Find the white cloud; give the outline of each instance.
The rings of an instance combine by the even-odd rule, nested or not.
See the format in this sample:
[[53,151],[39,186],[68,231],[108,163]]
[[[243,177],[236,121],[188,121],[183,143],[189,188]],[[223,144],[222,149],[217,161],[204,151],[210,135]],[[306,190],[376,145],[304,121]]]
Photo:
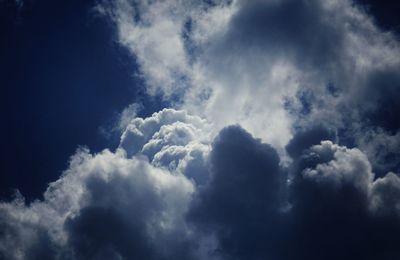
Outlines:
[[204,167],[210,148],[210,144],[212,137],[210,130],[211,126],[207,121],[196,116],[190,116],[184,111],[179,111],[171,109],[163,109],[162,111],[155,113],[150,117],[144,119],[140,118],[132,118],[121,137],[120,147],[126,151],[129,157],[133,155],[144,155],[154,166],[161,167],[184,174],[198,182],[204,182],[207,177],[207,172]]
[[[133,257],[144,253],[149,259],[193,257],[215,244],[206,237],[200,239],[205,243],[199,251],[191,248],[193,232],[186,224],[185,215],[197,185],[204,185],[208,179],[207,158],[210,148],[209,125],[204,119],[189,115],[185,112],[171,109],[165,109],[147,118],[125,117],[127,124],[126,129],[121,138],[120,147],[114,152],[107,150],[92,155],[87,149],[80,149],[71,158],[69,167],[58,180],[50,184],[44,195],[44,200],[27,203],[19,193],[13,202],[0,202],[0,227],[2,231],[0,235],[0,256],[9,259],[64,258],[69,259],[115,257]],[[110,223],[116,222],[114,237],[110,238],[110,234],[91,232],[99,228],[104,231],[101,221],[102,216]],[[136,239],[143,241],[130,249],[129,244]],[[107,245],[99,246],[104,239],[103,234],[107,236]],[[116,242],[121,239],[128,239],[127,244]],[[91,247],[99,247],[93,253]]]
[[[54,251],[58,255],[67,254],[73,244],[72,240],[74,229],[70,230],[69,223],[79,222],[86,209],[95,208],[107,210],[116,210],[120,217],[127,218],[127,227],[141,223],[146,237],[151,237],[151,246],[156,248],[158,243],[163,244],[169,235],[181,232],[184,237],[186,234],[183,216],[194,189],[193,184],[182,175],[176,175],[162,169],[153,167],[145,160],[139,157],[127,158],[122,150],[118,150],[114,153],[107,150],[93,156],[86,150],[80,150],[72,157],[70,166],[59,180],[50,184],[44,195],[44,201],[36,201],[27,205],[20,198],[11,203],[0,203],[0,221],[3,228],[0,252],[11,259],[28,259],[31,255],[31,250],[40,252],[45,246],[63,249]],[[90,240],[96,241],[97,237],[86,237]],[[174,242],[167,242],[172,246]]]
[[306,168],[302,173],[305,178],[313,179],[318,182],[328,181],[335,185],[340,186],[350,184],[355,185],[358,189],[367,193],[370,184],[373,180],[374,177],[371,166],[366,156],[359,149],[349,149],[334,144],[330,141],[324,141],[320,143],[322,144],[311,147],[307,156],[316,157],[319,159],[322,157],[332,156],[332,160],[328,162],[319,164],[313,168]]
[[375,179],[372,170],[371,164],[366,155],[356,148],[350,149],[334,144],[330,141],[322,141],[320,145],[315,145],[305,152],[302,159],[321,161],[313,167],[303,169],[301,173],[304,178],[312,181],[319,185],[327,184],[336,190],[340,190],[344,187],[352,187],[362,194],[362,197],[368,202],[368,208],[373,215],[386,217],[391,216],[396,218],[400,217],[400,203],[399,199],[400,191],[400,178],[397,174],[390,172],[379,178]]
[[372,184],[371,198],[371,202],[370,206],[372,211],[375,215],[389,217],[394,217],[398,219],[400,218],[400,202],[398,198],[400,197],[400,176],[391,172],[381,178],[379,178]]
[[[118,30],[119,41],[131,51],[138,61],[150,94],[160,93],[176,107],[205,118],[213,124],[214,136],[223,126],[239,123],[253,134],[272,144],[281,155],[285,154],[284,147],[291,138],[294,125],[303,126],[319,122],[337,127],[347,127],[345,121],[350,117],[354,125],[362,122],[361,114],[370,107],[376,108],[379,104],[374,101],[366,106],[364,100],[371,95],[371,75],[381,70],[393,69],[399,72],[400,60],[400,47],[391,33],[384,33],[374,25],[373,20],[359,7],[346,0],[306,1],[215,1],[211,4],[199,1],[133,1],[121,0],[111,8]],[[306,115],[302,114],[304,102],[308,102],[310,107]],[[313,100],[304,100],[304,92]],[[328,85],[333,86],[335,93],[328,89]]]

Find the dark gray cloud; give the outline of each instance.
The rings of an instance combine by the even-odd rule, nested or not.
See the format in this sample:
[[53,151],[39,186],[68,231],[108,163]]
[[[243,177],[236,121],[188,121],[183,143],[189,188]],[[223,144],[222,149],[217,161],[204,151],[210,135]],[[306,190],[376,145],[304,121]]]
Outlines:
[[225,259],[393,259],[400,255],[397,245],[400,241],[396,235],[400,229],[399,206],[399,189],[400,177],[391,173],[375,181],[371,166],[366,156],[357,149],[349,149],[326,140],[314,146],[308,135],[315,134],[315,140],[324,135],[314,129],[297,135],[295,139],[304,137],[304,142],[293,140],[290,147],[296,151],[302,151],[290,170],[294,178],[289,184],[281,181],[285,178],[285,170],[280,167],[276,152],[270,146],[263,144],[238,127],[230,127],[223,130],[214,142],[211,154],[211,179],[207,186],[199,190],[190,215],[190,219],[200,231],[214,234],[219,242],[213,254]]
[[[128,176],[116,176],[107,181],[97,177],[87,180],[87,185],[90,198],[87,206],[80,209],[79,216],[65,221],[65,229],[69,236],[68,243],[75,259],[193,259],[190,254],[193,243],[183,230],[176,230],[167,235],[153,229],[157,227],[160,216],[165,210],[164,201],[153,191],[151,186],[142,185],[142,190],[138,191],[138,187],[133,187],[131,181]],[[153,232],[159,232],[156,234],[150,234]]]
[[279,155],[273,147],[255,138],[238,125],[223,128],[212,143],[210,153],[202,168],[209,177],[206,182],[198,184],[179,172],[154,167],[141,154],[128,158],[124,151],[119,150],[114,153],[107,151],[92,156],[86,151],[79,151],[72,159],[70,167],[59,181],[52,183],[44,195],[45,200],[26,204],[20,196],[13,203],[0,203],[0,252],[3,259],[230,259],[246,260],[270,258],[279,260],[292,259],[396,259],[400,254],[398,246],[400,227],[400,177],[392,172],[376,180],[367,156],[356,148],[350,149],[322,139],[332,136],[322,128],[314,128],[297,134],[288,146],[295,161],[288,168],[281,165]]
[[284,173],[279,165],[279,157],[276,151],[271,146],[262,143],[238,126],[231,126],[222,130],[214,142],[210,158],[211,178],[207,186],[199,190],[189,214],[189,218],[201,232],[207,232],[214,233],[218,240],[218,246],[214,254],[227,259],[256,259],[275,256],[275,247],[281,236],[279,230],[282,226],[282,216],[281,211],[284,205],[284,192],[285,178]]
[[363,116],[368,123],[374,126],[380,126],[386,130],[396,133],[400,128],[400,121],[397,119],[400,112],[400,105],[398,101],[400,98],[400,65],[392,68],[387,68],[375,71],[368,75],[366,84],[367,84],[366,90],[361,97],[362,101],[368,100],[369,104],[363,104],[365,103],[360,101],[360,106],[366,106],[365,113]]
[[[366,156],[356,149],[349,149],[335,145],[326,141],[305,151],[299,160],[304,162],[297,165],[307,165],[307,169],[301,167],[294,169],[296,176],[290,188],[290,199],[292,206],[290,216],[291,242],[289,247],[294,248],[289,255],[289,259],[295,258],[302,259],[395,259],[400,253],[396,244],[400,242],[396,235],[400,227],[400,220],[390,204],[391,199],[396,200],[398,190],[389,188],[396,186],[399,179],[397,175],[388,174],[382,180],[373,181],[374,176]],[[392,191],[386,202],[380,201],[381,209],[374,208],[375,195],[381,197],[377,191],[382,184],[387,182],[387,192]]]
[[[302,0],[298,1],[291,0],[275,1],[258,1],[249,2],[243,1],[239,1],[239,6],[240,10],[236,13],[230,22],[227,34],[223,39],[226,42],[220,43],[221,47],[230,45],[230,49],[218,49],[219,55],[231,55],[235,53],[242,53],[237,57],[246,56],[256,58],[255,53],[261,53],[269,58],[271,63],[276,59],[288,58],[300,63],[300,66],[307,66],[313,69],[318,68],[328,71],[334,63],[339,62],[344,46],[344,24],[337,21],[341,15],[333,10],[327,10],[323,2],[314,0],[310,1],[306,1]],[[330,15],[328,20],[326,15]],[[257,58],[263,59],[263,56]]]
[[335,142],[336,138],[334,131],[328,129],[322,126],[315,126],[310,129],[306,130],[299,130],[287,145],[286,148],[287,151],[290,156],[295,159],[299,157],[303,152],[303,151],[307,149],[313,145],[317,145],[324,140],[330,140]]

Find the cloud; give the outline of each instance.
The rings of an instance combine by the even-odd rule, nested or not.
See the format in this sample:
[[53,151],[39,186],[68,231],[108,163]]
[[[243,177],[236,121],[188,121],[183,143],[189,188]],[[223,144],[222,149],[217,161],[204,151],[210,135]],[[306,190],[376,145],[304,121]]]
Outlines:
[[[14,201],[0,203],[0,241],[0,256],[5,259],[129,259],[133,258],[166,259],[256,259],[267,257],[278,259],[335,259],[350,256],[359,258],[399,256],[397,233],[400,229],[400,208],[397,196],[400,192],[400,177],[392,172],[375,180],[368,157],[356,148],[350,149],[328,141],[317,142],[309,138],[315,129],[295,136],[305,141],[292,141],[290,146],[297,155],[289,167],[284,166],[276,149],[254,137],[238,125],[226,127],[203,149],[190,143],[197,139],[186,131],[188,126],[193,131],[204,131],[204,125],[195,126],[201,119],[176,110],[166,109],[144,119],[133,118],[126,130],[149,131],[144,145],[139,150],[135,144],[136,136],[121,138],[121,145],[128,138],[134,138],[114,151],[105,150],[93,155],[86,149],[79,149],[71,159],[69,167],[57,181],[50,184],[42,199],[27,204],[18,193]],[[134,146],[136,153],[128,155],[128,143]],[[178,162],[179,167],[171,167],[169,157]],[[204,153],[197,159],[195,154]],[[193,177],[192,169],[198,174]]]
[[196,259],[201,254],[185,221],[185,215],[196,185],[204,184],[208,177],[206,162],[209,150],[209,144],[205,142],[207,122],[200,118],[189,115],[185,112],[171,109],[165,109],[145,119],[134,117],[128,120],[128,116],[124,117],[128,123],[122,135],[120,147],[113,152],[105,150],[97,154],[92,154],[86,149],[80,149],[71,158],[69,167],[57,181],[50,184],[44,195],[44,200],[27,204],[19,193],[13,202],[1,202],[0,207],[1,242],[0,257],[7,259],[122,259],[138,258],[161,259]]
[[122,131],[119,146],[113,151],[107,149],[95,155],[81,148],[71,158],[69,167],[57,181],[50,184],[42,199],[27,204],[19,194],[13,202],[0,202],[0,258],[11,259],[240,259],[398,259],[400,225],[399,126],[396,120],[400,66],[399,44],[394,35],[378,28],[371,17],[359,6],[348,0],[310,1],[301,0],[239,1],[136,1],[120,0],[111,3],[101,2],[96,8],[115,22],[119,42],[129,50],[137,61],[150,95],[161,95],[171,106],[144,118],[137,117],[139,106],[133,105],[123,111],[118,126]]
[[[0,218],[3,226],[1,236],[2,246],[1,255],[6,259],[44,259],[65,258],[72,259],[114,259],[140,257],[155,259],[182,257],[186,254],[185,249],[190,243],[189,235],[186,231],[182,216],[186,210],[190,197],[194,190],[193,184],[182,175],[176,175],[152,166],[142,158],[126,158],[124,152],[119,150],[114,153],[107,150],[93,156],[86,150],[80,150],[71,159],[70,167],[58,181],[51,183],[44,195],[44,201],[36,201],[28,205],[19,199],[11,203],[2,203]],[[177,250],[164,250],[177,246]],[[180,243],[186,244],[184,248]]]
[[398,152],[400,148],[400,132],[391,133],[386,131],[381,128],[367,128],[362,130],[362,134],[357,133],[358,137],[356,138],[358,147],[365,152],[372,164],[374,169],[378,176],[381,176],[389,171],[400,172],[400,155]]
[[[371,170],[371,166],[367,158],[362,152],[355,148],[351,149],[336,145],[329,141],[324,141],[314,146],[304,152],[298,164],[304,166],[296,168],[296,176],[291,186],[291,201],[292,205],[290,220],[291,235],[293,250],[293,255],[289,254],[289,258],[296,257],[303,259],[321,259],[356,258],[373,259],[377,258],[392,259],[400,253],[395,245],[398,239],[395,234],[400,228],[400,220],[394,210],[396,203],[391,204],[391,199],[398,200],[389,195],[386,202],[382,203],[376,197],[382,198],[377,192],[376,188],[386,182],[393,195],[398,192],[396,184],[400,179],[398,175],[390,173],[380,179],[374,180],[374,175]],[[375,202],[382,206],[379,210],[374,206]]]
[[[217,237],[218,244],[213,253],[222,259],[258,259],[268,257],[274,259],[323,259],[354,258],[373,259],[377,258],[390,259],[399,255],[396,245],[399,241],[396,234],[400,227],[398,200],[394,194],[398,194],[400,177],[392,173],[375,180],[367,156],[357,149],[351,149],[326,141],[304,148],[302,154],[289,170],[296,177],[290,182],[284,181],[287,169],[280,167],[276,151],[269,146],[261,143],[240,128],[232,127],[223,130],[214,142],[211,154],[211,178],[208,186],[198,191],[193,204],[190,218],[202,232],[209,232]],[[377,187],[382,187],[383,195]],[[308,136],[304,133],[297,137]],[[303,148],[303,142],[298,144]]]
[[161,93],[173,106],[202,117],[213,123],[213,135],[227,125],[239,123],[252,134],[273,145],[280,155],[285,155],[285,146],[299,127],[307,129],[315,123],[337,131],[343,144],[359,143],[363,138],[364,128],[378,127],[396,133],[398,129],[396,117],[397,106],[400,64],[400,48],[395,36],[389,32],[384,32],[374,24],[374,19],[360,6],[348,0],[312,1],[279,0],[275,1],[260,0],[249,3],[245,1],[157,1],[149,2],[120,0],[109,9],[117,28],[119,42],[128,48],[138,61],[150,94]]
[[165,109],[145,119],[132,117],[121,137],[120,147],[127,152],[128,157],[139,154],[145,156],[154,166],[161,167],[184,174],[199,183],[204,183],[207,177],[207,171],[204,167],[210,147],[210,130],[211,126],[207,121],[196,116],[189,115],[184,111],[179,111],[172,109]]
[[[181,243],[190,245],[190,240],[182,222],[182,217],[193,189],[192,184],[182,176],[174,176],[167,172],[152,167],[145,161],[133,159],[118,158],[118,154],[109,153],[102,155],[110,158],[94,157],[95,162],[88,162],[92,164],[98,162],[105,166],[98,169],[100,175],[90,174],[84,183],[86,190],[84,195],[85,205],[81,207],[78,215],[67,219],[64,225],[68,236],[68,244],[72,249],[74,257],[78,259],[116,259],[147,258],[152,259],[175,258],[186,258],[186,253]],[[176,249],[168,250],[164,256],[164,247]],[[93,164],[95,172],[98,166]]]
[[213,253],[220,257],[227,257],[227,259],[256,259],[274,256],[268,253],[275,246],[281,221],[281,210],[284,206],[284,193],[285,175],[279,165],[279,157],[276,151],[270,145],[264,144],[259,140],[255,139],[248,133],[238,126],[232,126],[223,129],[214,141],[210,159],[211,178],[207,186],[199,189],[189,214],[189,218],[201,232],[209,232],[217,237],[218,245]]
[[399,176],[391,172],[384,177],[379,178],[375,181],[372,187],[371,203],[370,206],[373,211],[375,215],[386,217],[390,217],[394,218],[398,220],[400,213],[400,203],[398,199],[399,195],[400,187],[400,180]]
[[321,126],[313,126],[311,129],[298,131],[286,146],[286,149],[289,155],[294,159],[299,157],[306,148],[307,150],[310,146],[318,144],[324,140],[337,140],[334,132]]

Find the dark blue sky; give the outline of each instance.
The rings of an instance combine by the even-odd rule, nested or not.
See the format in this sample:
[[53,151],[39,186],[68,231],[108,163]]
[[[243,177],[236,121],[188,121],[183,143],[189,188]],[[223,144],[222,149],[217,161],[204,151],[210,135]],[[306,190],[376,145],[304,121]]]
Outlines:
[[0,2],[1,14],[0,68],[1,74],[1,136],[0,197],[9,196],[15,187],[28,197],[40,197],[48,182],[55,180],[68,165],[68,157],[73,154],[78,145],[86,145],[93,151],[98,151],[106,147],[116,147],[118,134],[106,139],[99,129],[110,127],[118,112],[131,103],[139,100],[147,104],[145,113],[156,109],[157,103],[144,100],[142,84],[133,74],[136,66],[132,57],[115,40],[115,33],[111,24],[105,19],[91,11],[95,1],[82,1],[78,0],[62,1],[41,0],[39,1],[26,1],[19,11],[13,1]]
[[[16,187],[28,198],[39,198],[49,182],[55,180],[67,166],[69,157],[79,145],[86,145],[93,151],[98,151],[106,147],[116,147],[118,135],[106,138],[98,128],[110,126],[120,110],[132,102],[139,101],[145,103],[143,114],[148,114],[164,106],[158,102],[148,100],[143,93],[143,83],[133,76],[136,66],[133,57],[115,41],[115,32],[111,23],[91,10],[96,1],[81,1],[77,0],[59,1],[48,0],[26,1],[19,9],[14,1],[2,0],[0,4],[0,28],[1,32],[0,51],[1,93],[0,111],[2,124],[1,134],[0,198],[10,197]],[[385,28],[399,31],[400,20],[396,6],[392,1],[358,0],[370,6],[370,10],[377,18],[380,25]]]

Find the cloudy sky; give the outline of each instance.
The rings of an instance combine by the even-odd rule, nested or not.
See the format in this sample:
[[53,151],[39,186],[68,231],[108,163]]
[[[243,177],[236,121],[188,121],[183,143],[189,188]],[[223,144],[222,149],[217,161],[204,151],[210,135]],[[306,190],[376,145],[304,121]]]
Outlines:
[[0,185],[0,259],[68,259],[235,260],[400,259],[400,28],[399,5],[388,1],[358,0],[106,0],[90,1],[0,0],[1,142]]

